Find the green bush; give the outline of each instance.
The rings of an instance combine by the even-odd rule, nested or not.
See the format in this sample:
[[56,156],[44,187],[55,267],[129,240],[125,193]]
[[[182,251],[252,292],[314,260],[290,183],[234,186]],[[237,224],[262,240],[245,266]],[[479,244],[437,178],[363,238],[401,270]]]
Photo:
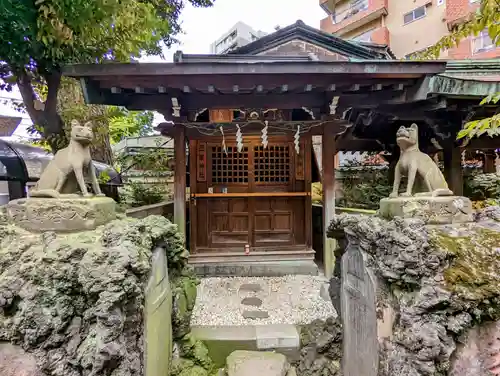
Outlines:
[[353,166],[339,169],[342,176],[342,197],[337,200],[337,206],[366,209],[371,209],[376,210],[379,206],[379,201],[383,198],[388,197],[392,190],[392,184],[389,180],[389,172],[387,167],[379,167],[361,166],[357,167]]
[[484,174],[480,173],[472,174],[465,179],[464,194],[472,200],[475,201],[479,201],[491,199],[500,199],[500,174],[494,173]]
[[129,207],[137,207],[154,204],[164,201],[166,196],[166,190],[164,187],[156,185],[152,185],[136,182],[129,182],[126,186],[121,193],[121,200]]

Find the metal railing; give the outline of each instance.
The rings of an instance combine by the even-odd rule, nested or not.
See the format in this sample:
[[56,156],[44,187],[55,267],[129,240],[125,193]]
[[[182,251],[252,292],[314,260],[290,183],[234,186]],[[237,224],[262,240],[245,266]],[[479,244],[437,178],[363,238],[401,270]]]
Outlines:
[[332,16],[333,23],[339,23],[352,17],[356,14],[364,10],[368,9],[369,4],[369,0],[352,0],[349,4],[347,9],[339,13],[335,12]]

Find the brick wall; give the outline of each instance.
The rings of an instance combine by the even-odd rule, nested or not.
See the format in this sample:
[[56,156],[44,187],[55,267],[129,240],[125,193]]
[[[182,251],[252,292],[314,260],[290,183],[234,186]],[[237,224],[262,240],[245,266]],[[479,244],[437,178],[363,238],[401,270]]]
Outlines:
[[371,40],[373,43],[390,45],[390,36],[389,31],[387,27],[381,27],[374,30],[371,35]]
[[317,56],[322,60],[333,61],[348,61],[347,57],[330,51],[320,47],[315,46],[309,43],[299,40],[293,40],[283,44],[269,50],[264,51],[259,55],[270,55],[293,56],[306,56],[311,53],[315,54]]
[[374,12],[381,10],[383,8],[388,9],[388,0],[369,0],[368,8],[364,10],[357,13],[351,17],[347,19],[340,22],[334,24],[330,16],[322,20],[321,21],[320,26],[321,30],[332,33],[337,33],[347,26],[356,22],[360,20]]
[[470,3],[470,0],[446,0],[446,20],[449,26],[453,25],[467,18],[468,15],[479,7],[479,1],[474,3]]

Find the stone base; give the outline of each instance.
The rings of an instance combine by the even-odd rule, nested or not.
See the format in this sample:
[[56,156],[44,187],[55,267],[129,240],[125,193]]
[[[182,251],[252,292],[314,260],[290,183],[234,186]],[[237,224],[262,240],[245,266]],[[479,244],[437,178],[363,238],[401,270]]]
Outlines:
[[440,196],[436,197],[426,196],[413,196],[409,197],[385,198],[380,201],[379,215],[384,218],[391,219],[395,217],[412,218],[418,218],[423,220],[429,224],[445,224],[469,222],[473,221],[472,207],[472,203],[469,198],[458,196]]
[[39,232],[48,231],[67,232],[92,230],[116,218],[116,204],[113,199],[106,197],[77,198],[67,197],[62,198],[26,198],[14,200],[6,205],[6,212],[8,221],[29,231]]
[[231,276],[244,277],[279,277],[289,275],[308,275],[317,276],[319,271],[317,265],[311,260],[292,261],[286,260],[285,261],[265,262],[246,262],[234,263],[236,262],[199,264],[193,263],[192,265],[196,274],[202,277],[227,277]]
[[298,328],[294,325],[288,324],[274,324],[272,325],[258,325],[228,326],[192,326],[191,331],[192,335],[196,338],[202,340],[207,347],[210,356],[217,367],[224,367],[226,358],[235,350],[259,351],[273,351],[285,355],[289,361],[297,361],[300,357],[300,336]]

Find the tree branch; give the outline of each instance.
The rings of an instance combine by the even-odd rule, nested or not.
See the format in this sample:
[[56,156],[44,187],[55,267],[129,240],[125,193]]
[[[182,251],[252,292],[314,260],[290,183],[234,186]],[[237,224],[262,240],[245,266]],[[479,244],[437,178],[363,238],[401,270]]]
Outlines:
[[43,111],[35,109],[35,101],[37,98],[33,88],[31,80],[29,76],[26,71],[22,71],[17,74],[16,81],[21,95],[27,111],[31,119],[35,125],[43,126]]

